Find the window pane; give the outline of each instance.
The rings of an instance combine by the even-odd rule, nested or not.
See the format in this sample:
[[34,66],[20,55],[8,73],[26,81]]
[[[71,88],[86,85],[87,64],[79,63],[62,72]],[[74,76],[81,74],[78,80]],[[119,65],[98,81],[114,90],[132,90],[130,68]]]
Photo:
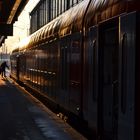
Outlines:
[[56,16],[58,16],[58,2],[59,4],[58,0],[56,0],[55,3],[56,7],[55,5],[56,12]]
[[73,5],[76,5],[78,1],[77,0],[73,0]]
[[73,0],[70,0],[70,7],[74,6],[73,5]]
[[62,5],[62,0],[59,0],[59,14],[61,14],[62,10],[62,8],[61,3]]
[[52,7],[53,13],[53,18],[57,17],[56,16],[56,0],[53,0],[53,9]]
[[64,1],[64,0],[62,0],[62,12],[64,12],[64,6],[65,8]]

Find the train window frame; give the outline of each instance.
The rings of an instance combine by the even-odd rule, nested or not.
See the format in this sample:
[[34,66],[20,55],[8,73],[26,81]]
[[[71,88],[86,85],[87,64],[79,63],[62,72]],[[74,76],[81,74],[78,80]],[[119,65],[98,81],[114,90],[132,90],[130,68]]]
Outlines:
[[[70,54],[68,55],[70,55],[69,60],[70,61],[74,62],[77,66],[78,62],[80,66],[79,68],[79,72],[77,68],[77,74],[78,75],[74,76],[74,79],[69,78],[69,79],[71,82],[71,84],[74,83],[77,85],[81,86],[82,82],[81,84],[81,73],[83,73],[83,70],[81,70],[81,64],[82,66],[81,62],[82,63],[81,57],[82,53],[81,55],[82,51],[81,53],[82,49],[82,34],[81,36],[80,32],[76,33],[75,32],[72,36],[71,34],[71,43],[69,51]],[[79,56],[79,60],[78,58],[74,60],[72,60],[73,58],[72,59],[72,54],[74,52],[76,53],[74,54],[73,55],[75,55],[77,58],[76,54],[77,55]],[[74,46],[75,46],[79,49],[72,50],[73,45]],[[77,79],[75,79],[76,78],[77,76]],[[79,74],[79,78],[78,76]]]

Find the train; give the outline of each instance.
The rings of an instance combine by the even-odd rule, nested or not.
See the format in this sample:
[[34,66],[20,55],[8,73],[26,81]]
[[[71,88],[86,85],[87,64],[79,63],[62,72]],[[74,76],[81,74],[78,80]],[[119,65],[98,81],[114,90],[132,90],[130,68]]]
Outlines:
[[17,81],[21,82],[25,85],[35,90],[53,104],[71,114],[85,121],[88,127],[94,135],[96,140],[140,140],[140,112],[139,108],[140,104],[139,97],[140,99],[140,64],[139,60],[140,42],[140,4],[139,0],[84,0],[68,10],[48,23],[19,43],[18,48],[13,51],[10,56],[11,68],[11,77]]

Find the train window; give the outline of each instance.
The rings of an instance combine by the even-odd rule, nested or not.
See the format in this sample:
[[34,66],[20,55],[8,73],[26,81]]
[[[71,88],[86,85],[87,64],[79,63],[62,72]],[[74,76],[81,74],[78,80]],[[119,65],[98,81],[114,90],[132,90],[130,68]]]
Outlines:
[[45,25],[46,21],[46,19],[45,12],[46,14],[45,10],[46,12],[45,1],[42,3],[43,7],[42,5],[43,9],[43,25]]
[[64,10],[65,12],[68,8],[68,1],[63,1],[65,2],[64,6]]
[[57,0],[56,3],[56,16],[60,15],[59,14],[59,0]]
[[67,82],[68,77],[67,68],[68,67],[67,60],[67,48],[66,44],[62,46],[61,51],[61,72],[62,76],[60,76],[64,78],[61,78],[61,85],[62,89],[67,89],[67,85],[68,81]]
[[45,14],[45,17],[46,21],[44,22],[48,23],[49,19],[49,17],[48,19],[49,15],[48,8],[49,10],[48,5],[48,1],[46,0],[45,3],[45,12],[44,10]]
[[73,0],[69,0],[71,1],[69,3],[71,4],[69,4],[71,8],[73,5]]
[[65,2],[65,0],[62,0],[62,14],[64,12]]
[[41,4],[39,10],[39,27],[43,26],[43,22],[44,18],[43,16],[43,12],[44,8],[43,10],[43,4]]
[[74,41],[72,44],[71,51],[71,61],[75,64],[79,61],[80,57],[79,43],[78,41]]
[[[68,40],[63,41],[63,43],[61,49],[61,77],[64,77],[61,80],[61,88],[66,90],[68,85],[68,80],[69,78],[70,82],[73,86],[77,86],[78,88],[80,81],[81,72],[80,53],[80,46],[79,37],[77,40],[73,40],[71,43],[69,41],[69,45],[70,44],[72,45],[70,46],[65,42],[68,42]],[[69,71],[69,75],[68,73]]]
[[58,2],[59,6],[59,16],[62,12],[62,0],[59,0],[59,4]]
[[56,16],[56,0],[53,0],[53,1],[52,5],[53,3],[52,7],[53,17],[54,19]]
[[53,1],[50,1],[49,6],[49,19],[50,17],[49,21],[51,21],[53,18]]
[[59,0],[55,0],[55,17],[57,17],[57,11],[58,7],[57,2]]
[[79,3],[84,0],[78,0]]
[[81,71],[80,68],[81,70],[80,63],[80,59],[81,61],[80,55],[81,51],[80,47],[80,43],[79,40],[74,40],[72,43],[71,47],[70,48],[70,80],[72,81],[79,82],[80,80],[80,75],[81,77],[80,72]]

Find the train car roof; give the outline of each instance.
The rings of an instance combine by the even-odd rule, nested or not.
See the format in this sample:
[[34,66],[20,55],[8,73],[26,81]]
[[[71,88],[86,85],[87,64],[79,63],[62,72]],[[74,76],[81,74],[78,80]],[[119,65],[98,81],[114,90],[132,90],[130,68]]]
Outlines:
[[28,45],[28,49],[29,48],[36,45],[40,42],[44,41],[45,39],[46,41],[51,37],[55,37],[55,36],[58,32],[60,24],[60,21],[61,17],[59,17],[55,19],[44,26],[30,36],[30,41]]
[[19,48],[17,48],[13,50],[12,53],[14,53],[19,52]]
[[[96,25],[97,23],[105,20],[123,13],[128,11],[128,8],[133,10],[135,9],[131,7],[132,3],[135,3],[133,7],[137,6],[136,1],[138,2],[138,0],[130,0],[132,1],[124,0],[91,0],[93,1],[88,0],[84,0],[74,7],[71,8],[61,15],[47,24],[31,35],[29,36],[30,40],[26,45],[23,45],[23,48],[30,48],[34,47],[38,44],[42,42],[46,42],[52,39],[66,35],[71,33],[72,32],[76,32],[82,30],[83,23],[84,21],[84,26],[88,28],[88,27]],[[89,4],[89,8],[88,6]]]
[[77,5],[75,7],[71,8],[63,14],[62,15],[62,19],[59,31],[59,35],[62,36],[68,34],[72,32],[74,32],[82,30],[82,25],[83,19],[85,12],[90,0],[85,0],[83,1]]
[[86,8],[88,4],[89,0],[85,0],[87,1],[83,1],[74,7],[69,9],[69,10],[64,13],[55,19],[51,21],[51,22],[44,26],[40,29],[31,35],[31,39],[30,44],[29,46],[36,45],[36,44],[45,40],[48,40],[50,37],[52,40],[53,36],[55,38],[59,33],[59,36],[62,36],[71,32],[72,29],[75,29],[79,31],[81,29],[82,31],[82,21]]
[[[114,16],[117,16],[120,12],[121,10],[121,14],[122,13],[126,10],[121,8],[125,8],[124,3],[125,1],[125,5],[127,1],[125,0],[92,0],[87,12],[86,16],[85,25],[88,27],[95,25],[100,22],[110,18]],[[121,6],[123,7],[120,7]]]
[[126,13],[137,10],[140,10],[140,6],[137,5],[140,5],[140,1],[138,0],[92,0],[87,12],[85,20],[85,25],[87,28],[95,25],[100,22],[104,21],[108,19],[110,19],[124,13]]
[[22,49],[21,47],[20,50],[26,49],[32,48],[32,46],[36,46],[39,42],[43,42],[44,40],[46,41],[50,39],[50,38],[52,39],[58,36],[62,36],[69,33],[72,29],[76,29],[78,30],[82,29],[82,19],[84,15],[84,13],[88,4],[89,0],[85,0],[87,1],[83,1],[76,6],[72,8],[71,8],[67,11],[61,15],[44,26],[37,31],[30,35],[30,40],[27,46],[24,45]]

